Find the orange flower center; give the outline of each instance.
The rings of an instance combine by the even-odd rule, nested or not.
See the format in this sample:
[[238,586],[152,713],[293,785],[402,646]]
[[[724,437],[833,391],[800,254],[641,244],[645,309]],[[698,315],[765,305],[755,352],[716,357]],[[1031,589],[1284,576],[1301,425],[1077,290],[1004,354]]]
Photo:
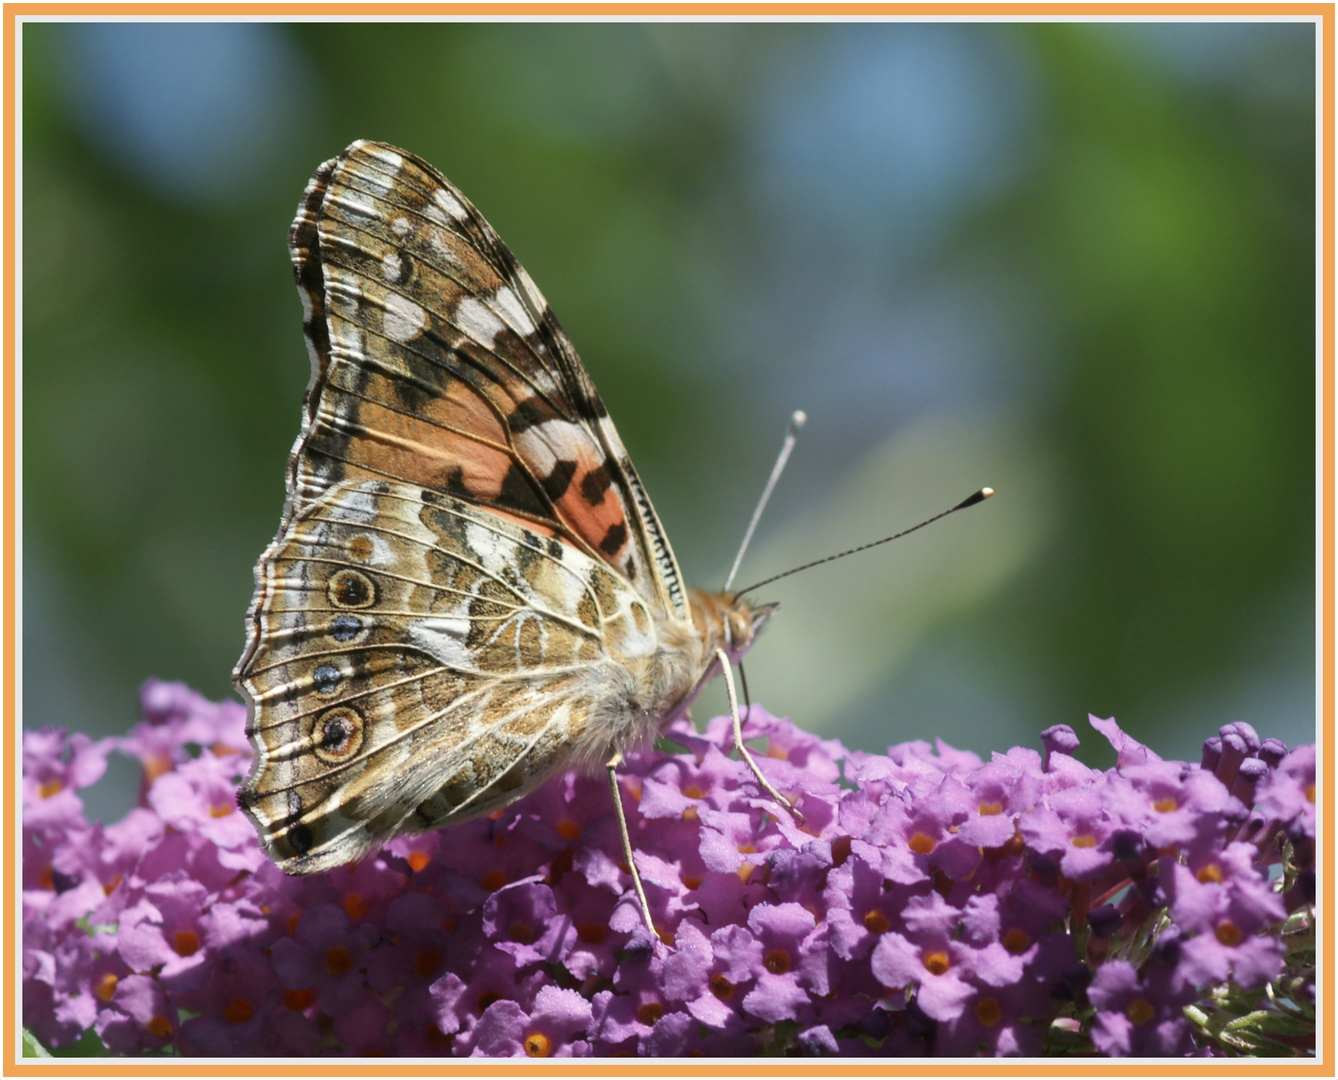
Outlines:
[[717,974],[712,976],[709,982],[709,986],[712,993],[720,1000],[728,1000],[732,997],[735,990],[734,985],[722,974]]
[[926,855],[932,852],[936,845],[934,839],[921,832],[916,832],[908,842],[908,846],[915,854]]
[[441,955],[437,950],[428,948],[416,952],[414,958],[414,971],[416,976],[420,978],[427,978],[437,971],[442,961]]
[[863,916],[863,923],[867,930],[874,934],[883,934],[891,927],[887,918],[879,908],[873,908]]
[[833,840],[831,846],[833,865],[838,867],[842,865],[850,855],[852,850],[852,837],[842,835]]
[[584,923],[577,926],[578,937],[581,941],[591,944],[601,944],[606,937],[607,927],[601,923]]
[[1003,806],[1001,802],[995,801],[978,803],[978,811],[981,816],[995,816],[1003,813]]
[[196,931],[189,929],[175,931],[173,935],[173,949],[179,956],[188,957],[193,955],[200,949],[200,941]]
[[1215,936],[1219,943],[1226,947],[1233,947],[1239,944],[1242,938],[1241,930],[1232,923],[1224,920],[1215,928]]
[[421,851],[415,851],[410,853],[407,860],[411,868],[415,873],[419,873],[428,866],[432,858],[427,852]]
[[580,826],[575,822],[568,819],[563,819],[556,824],[555,829],[560,838],[569,842],[577,839],[581,832]]
[[1156,1013],[1152,1005],[1142,998],[1136,998],[1125,1008],[1125,1016],[1136,1026],[1140,1026],[1153,1019]]
[[171,759],[163,755],[153,754],[144,759],[143,765],[146,781],[150,784],[159,777],[172,769]]
[[768,952],[764,958],[764,966],[768,972],[777,975],[786,973],[790,967],[791,959],[789,953],[782,949],[776,949]]
[[511,925],[508,931],[508,936],[511,941],[522,944],[530,944],[534,939],[534,928],[527,923],[517,921]]
[[303,1011],[315,1002],[315,992],[311,989],[294,989],[286,992],[283,1001],[284,1006],[295,1011]]
[[550,1039],[542,1033],[536,1032],[528,1035],[523,1043],[526,1055],[532,1057],[549,1057],[552,1051],[552,1044]]
[[1178,805],[1177,801],[1174,797],[1168,796],[1157,800],[1152,803],[1153,809],[1160,813],[1167,813],[1172,812],[1178,809]]
[[233,802],[214,804],[210,806],[209,813],[212,818],[222,818],[231,815],[235,808]]
[[505,872],[501,870],[494,870],[485,875],[481,880],[481,885],[490,892],[494,892],[500,889],[507,884],[507,878]]
[[350,892],[344,896],[342,905],[346,915],[352,920],[357,921],[364,919],[368,911],[368,905],[360,893]]
[[931,974],[938,975],[945,974],[951,967],[948,955],[945,951],[937,950],[927,953],[923,958],[923,965]]
[[1089,834],[1077,835],[1071,839],[1072,846],[1079,848],[1091,848],[1096,846],[1098,841],[1095,836]]
[[1198,881],[1202,883],[1222,883],[1223,877],[1219,864],[1212,863],[1207,865],[1198,871],[1195,876]]
[[1031,939],[1029,935],[1020,929],[1012,928],[1003,935],[1001,942],[1006,950],[1013,955],[1018,955],[1026,951],[1031,946]]
[[110,1002],[120,979],[114,974],[106,972],[98,981],[93,991],[96,997],[105,1003]]
[[639,1022],[648,1027],[653,1027],[657,1020],[662,1016],[664,1011],[662,1005],[654,1000],[643,1004],[639,1007],[637,1015]]
[[325,961],[327,969],[330,973],[337,976],[346,974],[351,970],[353,962],[352,954],[348,948],[340,944],[327,949],[325,956]]
[[39,796],[43,799],[49,798],[57,794],[63,790],[63,785],[61,781],[53,779],[42,783],[39,788]]
[[234,997],[224,1009],[223,1016],[229,1022],[235,1024],[243,1023],[251,1018],[254,1011],[253,1006],[241,997]]
[[993,1027],[1002,1019],[1002,1011],[997,1001],[993,998],[982,998],[975,1008],[976,1019],[984,1026]]
[[166,1038],[172,1034],[172,1024],[168,1019],[160,1015],[155,1015],[147,1022],[146,1027],[150,1034],[158,1038]]

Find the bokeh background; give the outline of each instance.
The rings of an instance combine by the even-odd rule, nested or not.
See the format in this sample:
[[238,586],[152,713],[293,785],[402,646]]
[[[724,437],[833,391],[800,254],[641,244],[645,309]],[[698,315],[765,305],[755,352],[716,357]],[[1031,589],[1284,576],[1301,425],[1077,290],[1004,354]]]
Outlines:
[[753,699],[813,730],[865,749],[934,736],[987,754],[1066,721],[1098,752],[1085,715],[1112,716],[1164,754],[1191,757],[1221,722],[1244,719],[1290,743],[1315,738],[1315,38],[1312,24],[451,25],[25,24],[22,39],[23,722],[111,733],[134,722],[138,684],[149,675],[184,679],[214,697],[229,694],[256,557],[275,531],[308,368],[284,238],[299,196],[313,168],[358,136],[393,141],[434,163],[481,208],[545,292],[602,390],[692,582],[720,586],[793,408],[811,417],[738,583],[906,527],[988,483],[996,499],[897,543],[778,583],[761,594],[783,606],[746,665]]

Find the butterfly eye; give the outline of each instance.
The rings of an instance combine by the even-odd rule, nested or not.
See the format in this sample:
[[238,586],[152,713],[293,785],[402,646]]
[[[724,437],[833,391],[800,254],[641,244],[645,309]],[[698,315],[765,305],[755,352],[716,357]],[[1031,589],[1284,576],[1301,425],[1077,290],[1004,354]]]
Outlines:
[[317,758],[329,764],[340,764],[355,756],[362,744],[364,724],[361,716],[352,708],[342,707],[326,712],[318,717],[313,725],[311,736]]
[[330,602],[336,607],[358,609],[371,606],[376,601],[376,589],[371,579],[359,571],[351,569],[341,569],[330,578],[327,591]]

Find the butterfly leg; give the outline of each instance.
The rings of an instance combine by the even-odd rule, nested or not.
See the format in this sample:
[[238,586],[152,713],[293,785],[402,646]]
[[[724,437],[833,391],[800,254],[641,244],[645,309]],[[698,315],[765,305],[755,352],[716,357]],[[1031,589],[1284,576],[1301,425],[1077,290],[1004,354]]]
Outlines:
[[731,711],[735,744],[743,758],[764,790],[783,806],[802,824],[805,817],[792,802],[778,791],[765,777],[744,742],[740,715],[730,662],[724,649],[717,649],[716,654],[721,664]]
[[616,774],[617,767],[622,763],[622,753],[617,753],[606,765],[607,774],[624,854],[640,905],[644,921],[652,936],[658,940],[658,932],[655,928],[640,876],[635,863],[635,855],[631,842]]

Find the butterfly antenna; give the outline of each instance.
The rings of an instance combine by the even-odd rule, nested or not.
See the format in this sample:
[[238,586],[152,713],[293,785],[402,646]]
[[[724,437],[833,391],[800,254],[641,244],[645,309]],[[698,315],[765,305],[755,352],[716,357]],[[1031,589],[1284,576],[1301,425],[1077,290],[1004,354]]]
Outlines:
[[723,592],[728,592],[737,573],[764,510],[793,449],[799,432],[806,422],[806,414],[801,410],[796,410],[790,419],[783,445],[748,526],[741,544],[723,588]]
[[736,594],[739,596],[804,570],[866,550],[905,536],[949,515],[982,502],[994,494],[994,488],[984,487],[958,504],[923,521],[916,525],[892,535],[841,552],[817,559],[760,581],[741,590]]

